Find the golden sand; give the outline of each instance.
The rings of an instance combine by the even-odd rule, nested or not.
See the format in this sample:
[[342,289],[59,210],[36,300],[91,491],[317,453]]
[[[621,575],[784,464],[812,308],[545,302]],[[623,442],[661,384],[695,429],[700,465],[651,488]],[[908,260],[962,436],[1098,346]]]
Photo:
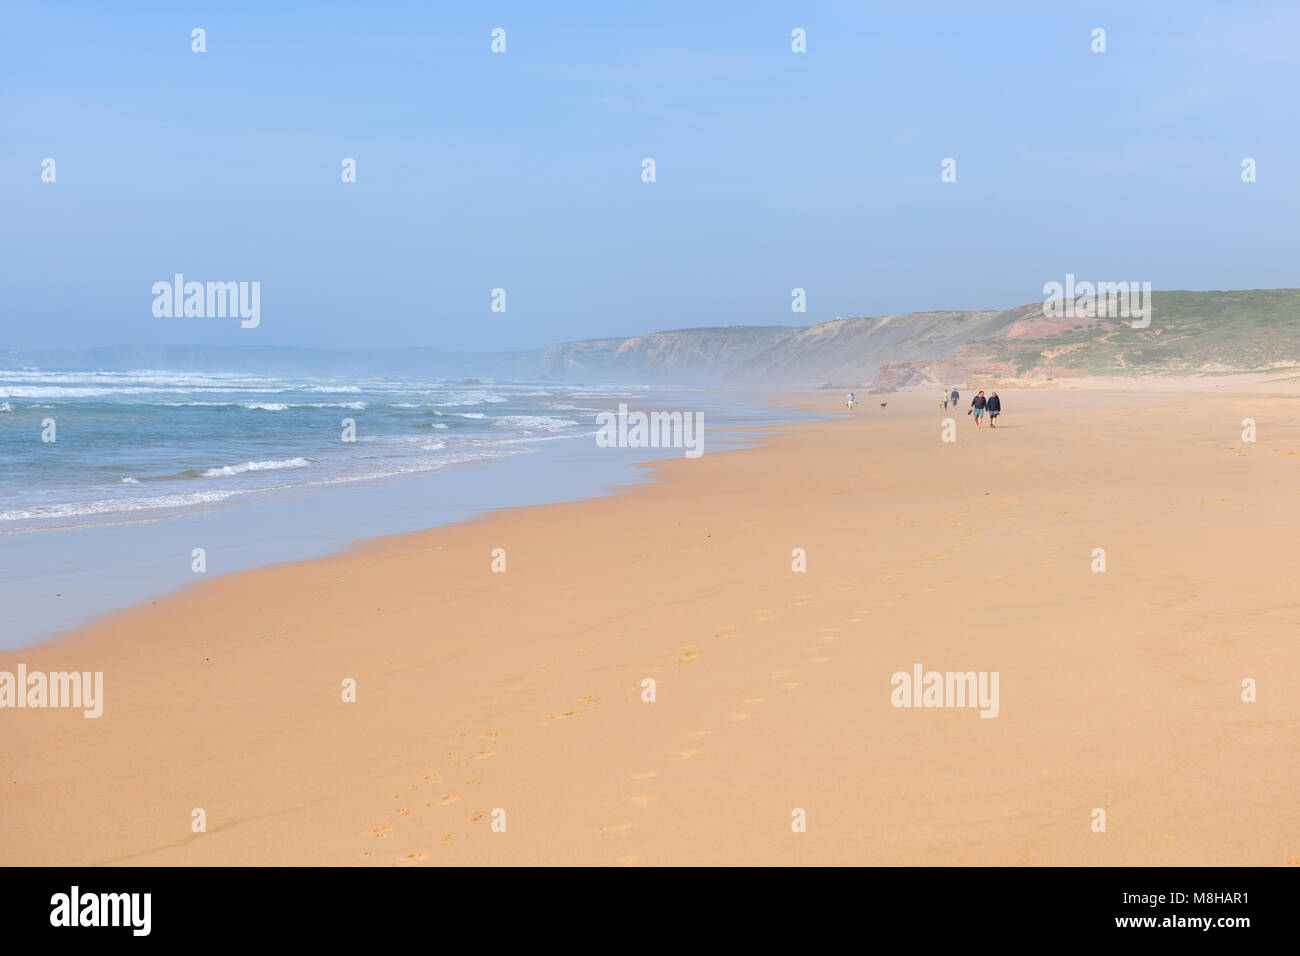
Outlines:
[[[956,413],[957,442],[944,444],[934,388],[863,399],[854,415],[777,430],[760,447],[653,465],[657,479],[597,500],[500,512],[463,525],[373,541],[339,556],[218,577],[38,648],[0,654],[0,669],[104,671],[104,715],[95,721],[70,710],[0,710],[0,864],[1283,864],[1300,862],[1300,399],[1271,390],[1174,392],[1005,391],[1002,425],[993,433]],[[890,675],[914,669],[999,674],[998,716],[984,720],[976,708],[894,708]],[[839,392],[804,398],[827,412],[844,412]],[[506,573],[492,572],[494,548],[506,549]],[[1246,417],[1256,420],[1257,442],[1241,441]],[[804,549],[807,571],[792,571],[794,549]],[[346,679],[356,681],[356,703],[342,701]],[[1241,700],[1248,679],[1258,700]]]

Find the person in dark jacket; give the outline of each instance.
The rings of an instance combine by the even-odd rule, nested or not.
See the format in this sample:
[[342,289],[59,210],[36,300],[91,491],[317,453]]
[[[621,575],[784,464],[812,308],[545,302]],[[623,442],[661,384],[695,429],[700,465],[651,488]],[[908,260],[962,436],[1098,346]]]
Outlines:
[[968,414],[973,414],[976,426],[980,427],[983,414],[987,406],[987,401],[981,389],[972,401]]
[[990,426],[995,427],[997,418],[1001,410],[1000,398],[995,390],[987,400],[986,405],[990,420]]
[[954,409],[957,407],[957,403],[959,399],[959,394],[958,390],[954,387],[951,392],[951,404]]

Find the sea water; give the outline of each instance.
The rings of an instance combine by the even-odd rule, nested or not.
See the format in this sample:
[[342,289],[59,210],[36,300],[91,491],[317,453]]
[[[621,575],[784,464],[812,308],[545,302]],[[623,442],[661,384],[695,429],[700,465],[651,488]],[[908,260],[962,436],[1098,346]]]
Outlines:
[[739,426],[784,423],[807,417],[744,393],[643,387],[369,377],[361,379],[146,370],[127,372],[27,369],[0,370],[0,648],[27,645],[115,609],[141,603],[208,575],[333,553],[361,538],[433,527],[499,508],[568,500],[600,494],[642,477],[636,463],[684,454],[680,448],[600,448],[598,417],[623,405],[644,411],[661,409],[701,415],[705,423],[704,452],[737,447]]

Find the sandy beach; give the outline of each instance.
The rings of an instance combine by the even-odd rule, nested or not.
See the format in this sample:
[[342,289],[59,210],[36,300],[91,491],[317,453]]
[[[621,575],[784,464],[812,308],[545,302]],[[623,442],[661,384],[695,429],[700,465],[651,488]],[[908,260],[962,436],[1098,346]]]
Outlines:
[[[342,555],[217,577],[39,647],[0,654],[0,670],[104,672],[103,716],[87,720],[79,710],[21,709],[0,711],[0,864],[213,865],[711,864],[1280,865],[1300,863],[1300,606],[1296,586],[1300,502],[1300,398],[1263,384],[1180,391],[1006,389],[1001,426],[976,430],[964,410],[940,412],[935,388],[866,396],[855,414],[763,432],[760,447],[650,465],[657,479],[600,499],[503,511],[465,524],[377,540]],[[891,676],[922,670],[997,673],[997,716],[969,707],[893,707]],[[809,410],[843,413],[838,390],[792,398]],[[942,418],[955,418],[956,442],[941,441]],[[1243,418],[1256,421],[1257,442],[1242,442]],[[494,549],[505,549],[505,573],[493,571]]]

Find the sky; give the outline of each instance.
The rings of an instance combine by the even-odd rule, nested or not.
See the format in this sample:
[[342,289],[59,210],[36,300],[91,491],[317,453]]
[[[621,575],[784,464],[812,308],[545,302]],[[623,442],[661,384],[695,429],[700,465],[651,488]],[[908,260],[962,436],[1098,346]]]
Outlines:
[[[1006,308],[1041,300],[1048,281],[1149,281],[1157,289],[1275,288],[1300,286],[1300,123],[1300,3],[646,3],[70,3],[3,0],[0,12],[0,349],[141,343],[504,350],[694,326],[810,324],[834,318],[928,310]],[[180,272],[187,280],[260,282],[260,321],[155,316],[153,286]],[[793,289],[805,289],[806,312],[791,312]],[[341,181],[343,159],[356,160],[356,182]],[[206,52],[192,52],[194,28],[205,30]],[[1256,182],[1241,181],[1245,158],[1255,160]],[[792,51],[794,29],[805,31],[807,52]],[[42,182],[44,159],[55,160],[55,182]],[[505,52],[492,52],[495,28],[505,30]],[[655,181],[643,182],[643,159],[655,160]],[[1105,52],[1093,52],[1095,28],[1105,29]],[[941,181],[947,158],[955,161],[956,182]],[[505,312],[491,309],[496,288],[505,290]]]

